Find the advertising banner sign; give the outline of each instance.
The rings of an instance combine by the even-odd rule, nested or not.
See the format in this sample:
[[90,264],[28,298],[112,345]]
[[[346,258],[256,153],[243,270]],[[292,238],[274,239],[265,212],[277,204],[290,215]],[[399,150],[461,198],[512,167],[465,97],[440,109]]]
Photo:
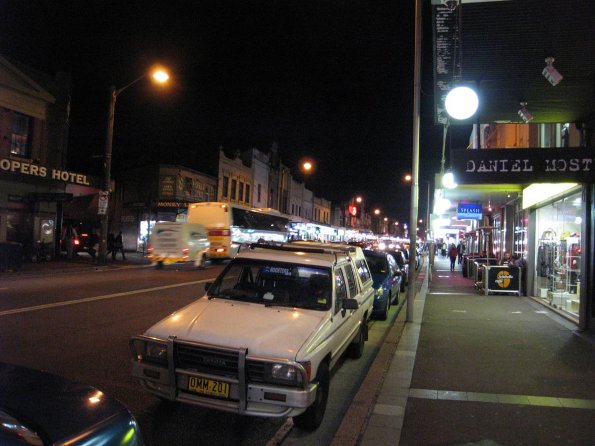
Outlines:
[[99,191],[98,210],[98,215],[104,215],[107,213],[108,203],[109,192],[105,191]]
[[520,267],[503,265],[504,266],[494,265],[486,266],[485,279],[485,294],[496,293],[515,293],[520,295],[521,291],[521,272]]
[[474,203],[459,203],[457,207],[457,218],[460,220],[472,219],[475,220],[482,220],[482,205]]

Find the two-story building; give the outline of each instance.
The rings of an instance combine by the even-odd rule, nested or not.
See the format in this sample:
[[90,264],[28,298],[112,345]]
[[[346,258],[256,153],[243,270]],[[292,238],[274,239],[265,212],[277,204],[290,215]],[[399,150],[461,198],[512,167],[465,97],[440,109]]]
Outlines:
[[21,245],[26,255],[33,251],[35,243],[42,242],[54,256],[59,254],[61,233],[63,221],[79,219],[82,215],[97,218],[97,206],[100,181],[89,175],[68,170],[67,163],[68,136],[71,90],[70,76],[60,72],[53,77],[0,56],[0,242],[13,242]]

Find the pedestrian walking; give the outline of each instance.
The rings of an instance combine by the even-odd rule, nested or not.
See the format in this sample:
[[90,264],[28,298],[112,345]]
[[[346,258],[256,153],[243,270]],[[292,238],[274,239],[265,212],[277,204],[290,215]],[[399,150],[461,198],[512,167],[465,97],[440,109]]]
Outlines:
[[450,262],[450,270],[454,272],[456,262],[458,255],[458,250],[456,246],[452,243],[449,249],[448,256],[449,254]]
[[458,243],[457,247],[458,253],[458,264],[461,264],[462,262],[462,258],[465,250],[465,246],[462,240]]
[[109,232],[107,236],[107,249],[106,256],[107,256],[114,251],[114,245],[115,237],[113,233],[111,232]]
[[87,241],[88,247],[87,245],[88,252],[94,262],[95,260],[98,247],[98,236],[95,231],[94,229],[91,229],[89,233],[88,239]]
[[74,248],[74,241],[77,235],[75,228],[69,223],[63,226],[62,230],[61,241],[62,245],[62,249],[66,251],[68,259],[72,259],[75,255]]
[[113,245],[112,256],[112,260],[116,260],[116,254],[120,251],[122,255],[122,259],[125,261],[126,259],[124,250],[123,245],[123,238],[122,233],[120,230],[116,236],[115,236]]

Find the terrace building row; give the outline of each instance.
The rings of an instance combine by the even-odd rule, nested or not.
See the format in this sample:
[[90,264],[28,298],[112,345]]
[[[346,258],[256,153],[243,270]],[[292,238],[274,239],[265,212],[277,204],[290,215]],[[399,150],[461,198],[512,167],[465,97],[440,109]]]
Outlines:
[[[36,242],[45,243],[56,258],[60,253],[60,240],[67,224],[75,224],[99,230],[99,197],[104,179],[85,172],[74,172],[67,169],[71,89],[71,82],[68,74],[60,73],[53,77],[0,56],[0,242],[19,243],[25,251],[32,251]],[[292,221],[330,226],[364,227],[367,220],[363,214],[357,221],[347,217],[346,205],[333,206],[329,200],[316,195],[292,173],[292,168],[282,162],[277,144],[273,144],[268,153],[254,148],[229,154],[220,148],[217,174],[199,172],[186,166],[161,164],[126,170],[112,181],[108,210],[111,231],[123,230],[126,250],[142,249],[152,222],[160,220],[183,220],[189,203],[204,201],[222,201],[250,207],[274,209],[289,216]]]

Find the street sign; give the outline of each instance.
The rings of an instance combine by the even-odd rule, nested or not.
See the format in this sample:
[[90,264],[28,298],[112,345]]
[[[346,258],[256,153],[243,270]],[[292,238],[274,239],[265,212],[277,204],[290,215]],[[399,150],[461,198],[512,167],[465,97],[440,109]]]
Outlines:
[[107,214],[108,202],[109,192],[103,191],[99,191],[98,210],[98,215],[103,215]]

